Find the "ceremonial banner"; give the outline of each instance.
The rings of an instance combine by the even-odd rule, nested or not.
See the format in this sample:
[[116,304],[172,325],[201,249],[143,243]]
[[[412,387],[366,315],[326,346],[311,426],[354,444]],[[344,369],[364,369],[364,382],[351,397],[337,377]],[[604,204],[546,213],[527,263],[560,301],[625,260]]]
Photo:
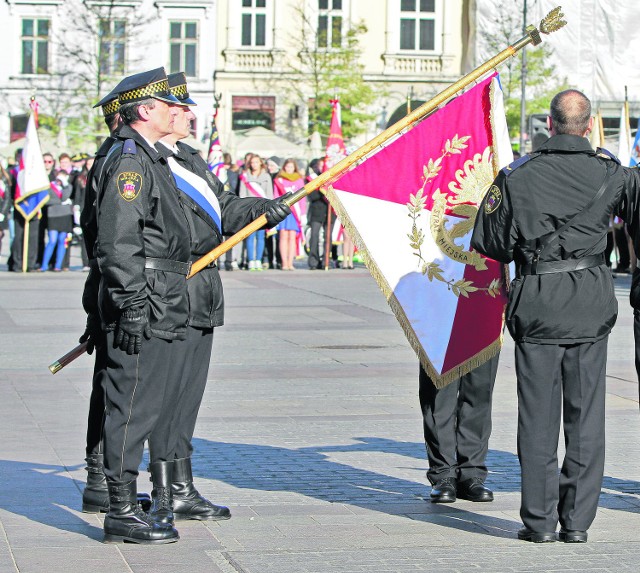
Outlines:
[[[340,161],[347,156],[341,125],[341,109],[339,99],[330,100],[332,107],[332,114],[330,126],[330,132],[326,148],[325,156],[324,171],[330,169]],[[343,240],[344,228],[340,221],[336,221],[331,227],[331,244],[340,244]]]
[[212,121],[212,129],[209,146],[207,161],[209,169],[212,173],[218,177],[223,184],[227,182],[227,172],[224,162],[222,148],[220,142],[219,135],[214,117]]
[[44,163],[36,127],[36,110],[32,104],[33,111],[30,116],[28,121],[25,141],[18,167],[16,191],[14,202],[15,209],[28,221],[38,214],[40,209],[49,199],[50,183]]
[[512,161],[512,155],[499,81],[494,75],[453,100],[338,179],[326,191],[347,231],[354,239],[367,266],[383,292],[424,368],[439,388],[475,368],[496,354],[501,347],[506,296],[504,267],[470,249],[470,241],[478,205],[501,167]]
[[347,156],[341,125],[341,111],[339,99],[330,100],[332,107],[332,114],[329,137],[327,143],[324,170],[330,169],[341,160]]
[[629,119],[629,112],[628,103],[625,102],[622,107],[621,111],[619,135],[618,154],[617,156],[623,166],[627,166],[630,164],[631,156],[630,140]]
[[594,122],[592,130],[589,137],[591,146],[594,150],[605,145],[604,138],[604,132],[602,115],[599,109],[594,117]]
[[632,147],[630,157],[630,161],[629,165],[632,167],[636,166],[640,164],[640,119],[639,119],[636,133],[634,141]]

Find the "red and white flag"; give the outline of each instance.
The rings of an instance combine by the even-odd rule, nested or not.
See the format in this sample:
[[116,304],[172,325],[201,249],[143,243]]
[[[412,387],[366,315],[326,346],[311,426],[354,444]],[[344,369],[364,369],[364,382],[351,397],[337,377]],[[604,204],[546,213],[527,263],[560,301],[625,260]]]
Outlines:
[[507,300],[505,286],[506,268],[470,249],[470,240],[479,204],[500,168],[513,161],[499,82],[494,74],[426,118],[371,157],[336,180],[327,190],[327,195],[385,296],[425,369],[437,387],[442,387],[486,361],[498,352],[502,343],[504,308]]
[[[324,167],[325,171],[331,168],[347,156],[346,148],[344,142],[341,118],[341,106],[338,98],[329,101],[332,107],[332,115],[330,125],[330,131],[326,147]],[[332,244],[337,244],[342,243],[344,231],[343,226],[340,221],[336,221],[332,226],[331,239]],[[332,214],[333,218],[336,215]]]

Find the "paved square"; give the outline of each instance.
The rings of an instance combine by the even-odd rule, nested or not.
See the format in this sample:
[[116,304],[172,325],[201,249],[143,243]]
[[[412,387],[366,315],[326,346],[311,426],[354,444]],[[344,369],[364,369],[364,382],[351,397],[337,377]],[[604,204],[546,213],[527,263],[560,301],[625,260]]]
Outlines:
[[[222,272],[226,298],[226,326],[216,330],[209,382],[194,439],[194,474],[201,493],[232,508],[233,518],[226,522],[179,523],[180,542],[162,547],[102,544],[102,517],[80,513],[84,471],[84,443],[92,362],[86,355],[53,377],[46,366],[74,346],[83,330],[84,316],[80,303],[84,272],[11,274],[0,269],[0,572],[50,573],[82,571],[118,573],[281,573],[595,571],[638,571],[640,567],[640,422],[637,385],[633,363],[632,313],[627,301],[630,278],[624,274],[616,282],[621,314],[610,340],[607,406],[607,460],[599,512],[586,545],[528,544],[514,539],[519,523],[519,469],[516,454],[516,396],[512,343],[507,340],[502,354],[494,399],[494,428],[490,444],[488,485],[496,492],[496,501],[485,505],[462,501],[444,507],[429,503],[418,396],[417,361],[378,288],[366,270],[296,271]],[[141,467],[139,490],[150,491],[145,461]]]

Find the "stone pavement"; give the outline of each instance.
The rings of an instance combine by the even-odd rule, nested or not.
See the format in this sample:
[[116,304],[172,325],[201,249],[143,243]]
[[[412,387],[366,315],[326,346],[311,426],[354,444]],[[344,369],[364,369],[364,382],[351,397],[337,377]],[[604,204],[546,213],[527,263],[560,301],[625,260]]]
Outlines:
[[[516,454],[516,398],[512,344],[507,340],[500,364],[494,402],[494,429],[490,444],[488,484],[496,491],[496,501],[485,505],[462,501],[444,506],[430,504],[417,391],[417,363],[385,301],[367,270],[223,272],[227,305],[226,326],[217,330],[207,391],[196,430],[194,464],[197,487],[214,501],[230,505],[234,516],[227,522],[179,523],[180,542],[156,547],[102,544],[102,517],[80,513],[84,468],[84,438],[92,362],[86,355],[53,377],[46,366],[75,345],[85,323],[80,298],[84,273],[8,274],[1,265],[0,282],[0,573],[52,573],[78,571],[121,573],[281,573],[595,571],[638,571],[640,564],[640,420],[634,368],[631,313],[627,301],[629,277],[617,278],[621,314],[610,343],[607,407],[607,462],[599,512],[586,545],[530,544],[514,539],[519,523],[519,469]],[[145,460],[141,467],[139,490],[150,491]]]

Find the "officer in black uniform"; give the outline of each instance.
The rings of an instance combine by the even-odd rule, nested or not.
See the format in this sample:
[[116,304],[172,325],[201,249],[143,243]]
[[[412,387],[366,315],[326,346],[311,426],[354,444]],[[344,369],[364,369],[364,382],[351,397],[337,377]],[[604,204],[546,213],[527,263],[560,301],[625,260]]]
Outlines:
[[190,243],[189,226],[168,164],[152,145],[172,131],[179,101],[170,93],[164,68],[160,68],[132,76],[122,83],[119,95],[119,112],[123,125],[106,157],[97,186],[97,236],[95,251],[101,276],[99,291],[99,307],[102,324],[107,334],[107,363],[105,385],[106,416],[104,426],[104,470],[109,491],[110,507],[104,521],[105,541],[130,541],[138,543],[166,543],[178,540],[178,532],[170,525],[157,523],[138,508],[136,501],[136,480],[144,444],[159,419],[171,413],[163,409],[165,393],[179,373],[174,370],[183,349],[188,317],[188,299],[186,277],[189,269]]
[[100,282],[100,274],[94,250],[97,233],[95,202],[97,179],[109,150],[116,141],[115,134],[120,124],[118,93],[116,87],[94,107],[101,107],[110,135],[103,143],[96,154],[93,166],[87,176],[84,202],[80,219],[86,251],[89,257],[89,273],[85,282],[82,300],[83,307],[87,315],[86,329],[79,342],[87,342],[87,353],[92,354],[95,347],[95,360],[89,409],[86,443],[87,481],[83,494],[82,511],[88,513],[107,512],[109,508],[109,496],[103,469],[103,448],[102,439],[105,408],[103,380],[106,375],[107,354],[106,349],[106,336],[101,326],[98,304],[98,290]]
[[[189,299],[189,321],[187,329],[187,348],[179,358],[178,394],[166,393],[167,408],[173,409],[173,417],[162,417],[149,438],[150,468],[153,482],[151,515],[158,521],[170,523],[175,519],[217,520],[230,518],[231,514],[227,507],[215,505],[199,494],[193,483],[191,456],[193,449],[191,443],[198,413],[205,389],[212,348],[214,328],[223,325],[223,299],[222,284],[216,264],[212,264],[187,280]],[[176,182],[191,231],[191,261],[196,261],[221,243],[224,235],[234,234],[264,213],[271,227],[284,220],[291,210],[282,199],[241,198],[225,189],[220,181],[209,170],[206,163],[195,149],[178,141],[189,135],[190,122],[195,117],[189,108],[195,104],[188,92],[185,74],[181,72],[169,75],[169,87],[182,105],[174,123],[174,131],[160,140],[156,147],[167,160]]]
[[[483,200],[477,217],[471,245],[482,254],[505,263],[516,262],[516,278],[511,284],[505,323],[516,343],[515,355],[518,392],[518,452],[522,473],[521,517],[525,526],[517,533],[520,539],[536,542],[555,541],[558,520],[560,524],[559,540],[566,542],[585,542],[597,509],[604,468],[604,415],[607,339],[618,315],[613,280],[603,258],[610,215],[618,209],[627,221],[634,212],[640,179],[636,170],[625,169],[608,153],[592,150],[586,137],[592,128],[591,105],[586,96],[575,90],[567,90],[553,97],[548,122],[551,138],[534,153],[523,157],[501,171]],[[566,452],[559,477],[558,473],[557,448],[561,414],[564,421]]]
[[458,498],[476,502],[493,502],[493,494],[484,484],[487,474],[486,459],[492,426],[491,417],[492,394],[497,372],[499,355],[496,355],[469,373],[452,382],[442,389],[437,389],[424,369],[420,366],[419,383],[419,396],[423,419],[423,427],[429,465],[427,477],[432,485],[430,498],[433,503],[452,503]]

